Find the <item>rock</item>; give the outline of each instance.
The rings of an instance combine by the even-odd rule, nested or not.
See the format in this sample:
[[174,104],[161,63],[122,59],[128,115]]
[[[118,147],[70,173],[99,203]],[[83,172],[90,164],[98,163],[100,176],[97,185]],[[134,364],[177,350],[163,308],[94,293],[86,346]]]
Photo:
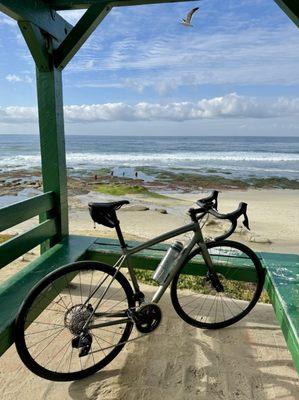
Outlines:
[[149,210],[149,207],[140,205],[133,205],[131,206],[127,206],[129,207],[122,208],[122,211],[145,211]]
[[162,214],[168,214],[167,210],[162,208],[157,208],[154,210]]
[[270,244],[273,242],[268,238],[267,238],[256,236],[251,236],[249,241],[254,243],[265,244]]

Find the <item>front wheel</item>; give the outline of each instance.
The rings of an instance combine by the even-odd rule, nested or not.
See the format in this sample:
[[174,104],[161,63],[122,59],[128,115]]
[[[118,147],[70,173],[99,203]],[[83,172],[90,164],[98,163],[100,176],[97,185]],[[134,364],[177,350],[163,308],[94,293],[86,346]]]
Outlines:
[[[48,275],[35,286],[25,300],[16,319],[15,330],[15,341],[17,350],[24,364],[33,372],[43,378],[56,381],[67,381],[80,379],[92,374],[105,366],[115,358],[124,346],[129,337],[133,327],[133,323],[121,317],[125,310],[135,306],[132,288],[122,273],[107,265],[97,262],[81,261],[60,268]],[[83,332],[84,326],[90,320],[90,325],[101,322],[101,327],[87,329]],[[80,352],[87,349],[83,357]]]
[[223,287],[223,291],[216,291],[211,282],[208,272],[208,268],[203,259],[200,248],[194,250],[189,256],[185,263],[174,277],[171,288],[171,297],[174,308],[180,317],[188,323],[196,327],[213,329],[222,328],[233,324],[249,313],[259,299],[264,283],[264,270],[258,257],[253,251],[243,244],[229,240],[223,241],[207,243],[207,249],[218,277]]

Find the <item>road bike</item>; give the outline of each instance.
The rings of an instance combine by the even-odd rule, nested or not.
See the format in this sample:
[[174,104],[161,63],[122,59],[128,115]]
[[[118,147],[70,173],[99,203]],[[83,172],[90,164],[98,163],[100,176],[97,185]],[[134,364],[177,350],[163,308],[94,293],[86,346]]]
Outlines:
[[[126,200],[106,203],[89,203],[89,210],[93,221],[116,230],[121,250],[121,256],[113,266],[94,261],[79,261],[62,267],[47,275],[30,292],[20,308],[15,325],[15,341],[17,350],[22,360],[31,371],[46,379],[57,381],[66,381],[84,378],[107,366],[131,340],[130,336],[134,327],[140,336],[149,334],[157,329],[161,321],[162,313],[158,304],[169,285],[172,304],[177,314],[187,323],[197,328],[212,329],[224,328],[235,323],[248,314],[260,297],[264,282],[264,271],[257,255],[244,244],[226,239],[236,230],[238,218],[244,217],[243,225],[249,229],[246,203],[240,203],[238,209],[231,213],[223,214],[218,212],[218,192],[214,190],[210,196],[197,201],[198,208],[189,208],[190,223],[133,247],[128,246],[124,239],[116,213],[117,209],[130,202]],[[159,284],[150,302],[146,299],[140,288],[132,263],[132,256],[160,243],[184,234],[192,232],[192,237],[184,244],[178,241],[168,249],[153,276]],[[223,234],[213,239],[204,239],[201,223],[210,215],[221,220],[227,220],[231,227]],[[130,282],[120,269],[127,266]]]

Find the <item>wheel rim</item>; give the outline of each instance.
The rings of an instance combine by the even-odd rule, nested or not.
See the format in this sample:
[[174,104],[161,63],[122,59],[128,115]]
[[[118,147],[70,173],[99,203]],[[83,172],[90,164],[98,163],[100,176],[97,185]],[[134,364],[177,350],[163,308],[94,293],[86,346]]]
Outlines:
[[[120,346],[128,337],[132,328],[132,323],[121,324],[92,329],[88,332],[92,339],[91,348],[89,354],[83,357],[78,356],[80,349],[74,348],[71,342],[91,315],[91,307],[94,309],[97,302],[104,292],[112,277],[105,272],[94,268],[86,269],[79,268],[72,268],[67,274],[63,271],[50,283],[46,281],[39,289],[39,294],[34,293],[34,299],[28,307],[22,319],[22,326],[27,328],[23,336],[23,344],[25,348],[27,362],[37,370],[41,371],[43,375],[60,377],[71,375],[81,374],[87,371],[101,368],[114,358],[114,354],[120,350]],[[105,313],[118,312],[125,310],[132,305],[123,286],[116,278],[106,293],[97,312]],[[84,307],[84,303],[96,287],[98,282],[103,282],[101,286],[90,301]],[[105,316],[101,316],[97,323],[108,322],[109,318]],[[39,308],[46,306],[44,310],[36,317]],[[122,318],[113,316],[114,321]]]
[[[202,327],[219,327],[233,323],[245,316],[255,304],[260,292],[260,273],[255,265],[256,261],[252,254],[248,252],[242,247],[227,243],[225,244],[214,244],[209,246],[208,250],[219,279],[224,288],[224,292],[217,292],[214,288],[207,276],[207,266],[203,276],[196,276],[187,274],[188,266],[184,266],[180,273],[176,278],[174,283],[176,289],[173,294],[176,305],[181,316],[191,324]],[[193,255],[192,260],[200,265],[201,271],[203,271],[204,262],[200,254]],[[239,281],[240,278],[244,279],[245,275],[251,282]]]

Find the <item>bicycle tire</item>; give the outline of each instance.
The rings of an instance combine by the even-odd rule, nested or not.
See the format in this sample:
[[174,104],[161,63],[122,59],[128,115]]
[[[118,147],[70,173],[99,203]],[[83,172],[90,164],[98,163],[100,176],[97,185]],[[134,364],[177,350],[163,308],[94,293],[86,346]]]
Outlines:
[[[67,274],[74,273],[80,276],[80,285],[81,283],[81,272],[86,274],[86,271],[92,271],[92,277],[98,272],[111,276],[115,275],[115,280],[123,291],[126,297],[127,307],[134,307],[135,303],[133,291],[129,282],[121,272],[114,273],[117,271],[111,266],[97,262],[89,261],[80,261],[62,267],[49,274],[34,286],[27,297],[24,301],[16,318],[14,331],[16,348],[19,355],[24,364],[34,373],[39,376],[46,379],[56,381],[71,381],[84,378],[94,373],[108,365],[119,353],[123,348],[131,333],[133,326],[133,322],[127,322],[118,343],[124,343],[116,346],[101,360],[92,366],[80,371],[62,372],[53,371],[48,369],[35,360],[26,342],[25,326],[30,320],[26,322],[26,318],[33,309],[34,301],[40,297],[45,296],[43,293],[47,292],[47,288],[54,287],[58,279],[66,278]],[[71,358],[70,365],[72,360],[73,348]],[[81,301],[82,299],[82,291],[81,293]],[[42,310],[38,317],[42,314]]]
[[[200,256],[201,252],[200,248],[196,249],[192,251],[184,264],[177,273],[172,281],[171,290],[171,297],[172,303],[176,312],[184,321],[193,326],[204,329],[220,329],[236,323],[248,314],[256,304],[262,292],[265,276],[264,270],[258,257],[252,250],[243,244],[235,241],[224,240],[222,241],[216,241],[207,243],[207,248],[211,255],[213,249],[216,256],[221,260],[225,257],[229,257],[225,251],[220,249],[233,249],[236,254],[240,253],[244,256],[237,256],[245,266],[245,257],[247,260],[247,264],[252,266],[256,279],[256,283],[247,284],[251,287],[255,286],[252,295],[245,308],[234,316],[232,311],[231,315],[226,318],[229,301],[231,304],[231,309],[234,301],[240,308],[243,304],[242,300],[222,296],[214,290],[216,293],[213,299],[213,289],[211,289],[211,294],[203,294],[199,291],[186,294],[186,296],[193,296],[191,303],[197,301],[201,304],[201,309],[204,307],[204,302],[211,308],[215,303],[217,317],[217,307],[222,308],[219,312],[223,312],[223,320],[211,322],[207,321],[208,315],[201,316],[199,320],[190,315],[191,312],[186,310],[186,305],[190,305],[190,302],[182,305],[182,298],[179,293],[181,286],[183,292],[188,290],[183,287],[189,284],[182,283],[185,275],[184,269],[188,263],[196,256]],[[229,279],[224,278],[218,272],[216,266],[216,272],[227,284],[231,282]],[[204,278],[193,278],[201,280],[200,285],[204,286]],[[223,304],[223,297],[227,301],[226,310]],[[201,295],[207,296],[199,301]],[[201,311],[204,315],[204,310],[200,310],[198,316]],[[223,261],[218,264],[223,266]],[[220,252],[215,251],[218,247]],[[205,316],[206,322],[202,320]],[[219,303],[219,297],[222,298]],[[202,293],[205,289],[203,286]],[[234,270],[232,273],[236,273]],[[208,312],[211,314],[211,310]],[[193,284],[191,280],[191,285]]]

